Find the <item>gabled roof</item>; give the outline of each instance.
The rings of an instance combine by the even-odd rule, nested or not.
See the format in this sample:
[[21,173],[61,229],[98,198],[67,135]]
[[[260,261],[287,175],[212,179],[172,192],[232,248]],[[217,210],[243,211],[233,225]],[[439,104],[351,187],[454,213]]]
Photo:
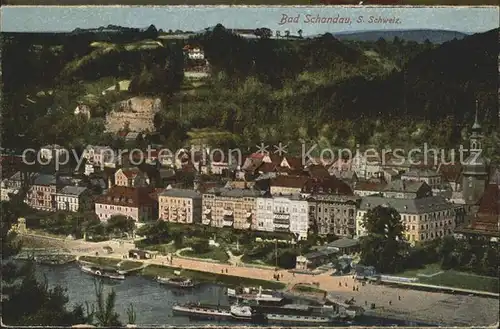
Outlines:
[[301,176],[297,176],[279,175],[278,177],[272,178],[270,182],[270,186],[278,187],[282,187],[295,188],[301,189],[304,187],[306,183],[309,179],[308,177]]
[[367,181],[360,181],[355,184],[354,189],[355,190],[362,191],[366,191],[381,192],[386,186],[386,184],[383,184],[379,182]]
[[493,215],[500,216],[500,185],[494,184],[489,184],[486,188],[484,193],[480,201],[480,205],[478,213],[486,215]]
[[78,186],[67,186],[63,188],[56,194],[71,195],[78,196],[88,190],[86,187]]
[[262,162],[257,168],[256,171],[263,173],[266,173],[273,172],[277,171],[277,167],[275,164],[266,162]]
[[303,188],[303,192],[310,193],[325,193],[341,195],[353,195],[353,191],[349,185],[343,181],[338,179],[335,177],[329,176],[331,177],[319,179],[312,178],[307,180]]
[[286,156],[282,159],[285,160],[292,169],[299,169],[303,167],[302,160],[301,158],[297,157],[292,157]]
[[431,169],[413,169],[403,174],[400,176],[415,178],[423,178],[439,176],[439,174],[435,171]]
[[305,172],[311,177],[319,178],[323,178],[330,177],[330,173],[329,172],[324,166],[320,165],[311,165],[304,169],[304,173]]
[[425,182],[413,181],[398,180],[394,180],[389,183],[383,190],[385,192],[397,192],[416,193],[424,186],[428,186]]
[[167,189],[160,193],[159,192],[159,196],[170,197],[180,198],[199,199],[201,198],[201,194],[193,190],[185,189],[177,189],[173,188],[171,189]]
[[132,179],[134,178],[142,172],[137,168],[128,168],[126,169],[121,169],[122,172],[127,178]]
[[450,183],[453,182],[459,182],[463,169],[461,164],[460,163],[450,164],[445,164],[441,163],[438,167],[437,172],[439,174],[443,177],[444,180]]
[[369,196],[362,198],[360,210],[367,211],[378,206],[388,206],[394,208],[398,213],[409,214],[420,214],[441,211],[450,209],[454,209],[457,205],[451,203],[441,196],[432,196],[416,199],[389,198],[377,196]]

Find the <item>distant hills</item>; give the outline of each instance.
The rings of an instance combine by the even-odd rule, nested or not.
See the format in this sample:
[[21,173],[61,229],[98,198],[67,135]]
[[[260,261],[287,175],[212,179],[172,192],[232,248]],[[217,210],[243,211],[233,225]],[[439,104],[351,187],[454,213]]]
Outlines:
[[440,44],[455,39],[460,40],[467,36],[468,34],[456,31],[440,30],[420,29],[418,30],[390,30],[368,31],[343,32],[339,33],[332,33],[336,38],[340,40],[369,41],[376,41],[381,38],[387,40],[391,40],[397,37],[400,39],[422,43],[426,40],[436,44]]

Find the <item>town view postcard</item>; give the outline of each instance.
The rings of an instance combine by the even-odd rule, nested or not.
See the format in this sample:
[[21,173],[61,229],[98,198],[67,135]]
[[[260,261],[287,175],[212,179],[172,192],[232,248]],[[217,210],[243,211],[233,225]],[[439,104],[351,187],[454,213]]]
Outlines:
[[168,327],[233,326],[302,328],[392,326],[429,327],[499,327],[500,135],[499,88],[499,7],[137,7],[7,7],[2,8],[1,216],[2,248],[1,321],[8,326],[73,327]]

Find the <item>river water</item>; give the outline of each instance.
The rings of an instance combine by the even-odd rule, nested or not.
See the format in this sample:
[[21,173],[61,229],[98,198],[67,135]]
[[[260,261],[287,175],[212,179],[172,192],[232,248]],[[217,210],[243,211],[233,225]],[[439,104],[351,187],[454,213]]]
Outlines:
[[[155,325],[190,326],[207,324],[218,325],[235,325],[235,323],[215,323],[211,321],[201,321],[172,315],[172,307],[175,303],[196,302],[227,305],[228,301],[224,287],[211,284],[200,285],[193,289],[180,291],[174,288],[170,288],[159,284],[150,279],[140,276],[128,276],[124,281],[104,281],[104,292],[114,289],[117,295],[116,302],[116,310],[120,315],[122,323],[127,323],[126,310],[132,302],[136,315],[136,325]],[[36,272],[40,279],[46,277],[50,287],[59,285],[67,289],[70,305],[90,303],[95,303],[94,277],[81,271],[74,263],[60,266],[54,266],[36,265]],[[366,317],[351,325],[418,325],[415,323],[407,323],[403,321],[370,318]]]

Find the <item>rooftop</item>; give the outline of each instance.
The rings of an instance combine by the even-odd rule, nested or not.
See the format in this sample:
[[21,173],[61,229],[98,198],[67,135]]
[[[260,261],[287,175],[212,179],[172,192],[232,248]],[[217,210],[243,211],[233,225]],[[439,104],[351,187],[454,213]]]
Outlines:
[[366,191],[381,192],[386,186],[387,185],[380,182],[366,181],[360,181],[355,184],[354,189],[357,190],[362,191]]
[[213,194],[224,197],[240,198],[243,197],[253,197],[253,198],[262,196],[262,192],[259,191],[254,189],[224,188],[214,188],[209,190],[204,194]]
[[431,212],[442,211],[457,207],[457,205],[449,202],[442,196],[432,196],[416,199],[387,198],[378,196],[368,196],[362,198],[360,210],[367,211],[378,206],[388,206],[394,208],[399,214],[422,214]]
[[500,185],[494,184],[489,184],[486,188],[480,201],[479,214],[492,215],[500,216]]
[[167,189],[160,193],[159,196],[169,197],[184,198],[197,199],[201,198],[201,194],[193,190],[185,189],[179,189],[174,188],[170,189]]
[[328,247],[339,248],[348,248],[353,247],[359,245],[359,241],[355,239],[352,239],[345,237],[332,242],[327,245]]
[[108,190],[108,192],[104,195],[99,197],[96,201],[97,203],[122,206],[131,207],[138,207],[144,205],[151,205],[157,202],[151,195],[156,192],[153,188],[145,187],[138,188],[130,187],[119,186],[115,186]]
[[399,180],[395,180],[386,185],[383,191],[386,192],[399,192],[416,193],[423,187],[421,186],[428,185],[424,182],[412,181]]
[[300,176],[299,176],[280,175],[276,177],[271,179],[270,186],[281,187],[302,189],[306,184],[306,183],[309,179],[308,177]]
[[405,177],[418,178],[422,178],[435,177],[440,175],[435,171],[431,169],[413,169],[401,175]]
[[71,195],[78,196],[80,195],[88,189],[86,187],[78,186],[67,186],[63,188],[57,193],[60,194]]

